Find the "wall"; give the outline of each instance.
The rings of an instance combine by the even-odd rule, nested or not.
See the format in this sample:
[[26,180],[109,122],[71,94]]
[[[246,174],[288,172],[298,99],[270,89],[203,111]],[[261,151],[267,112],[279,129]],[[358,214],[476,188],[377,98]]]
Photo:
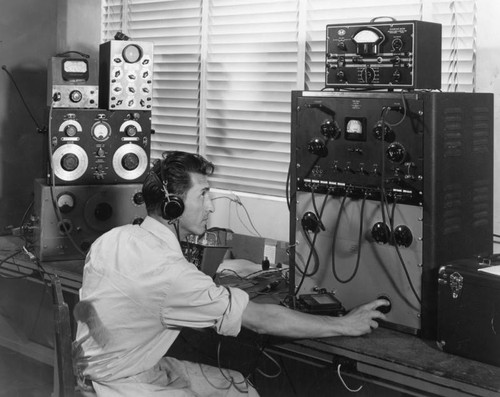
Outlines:
[[[54,0],[44,2],[43,8],[34,0],[20,0],[5,4],[3,15],[13,15],[0,26],[0,51],[2,64],[6,64],[19,78],[20,89],[24,91],[37,119],[43,119],[45,115],[45,68],[48,57],[53,55],[55,46],[58,52],[75,49],[95,56],[100,39],[100,1]],[[31,199],[32,179],[44,174],[41,149],[42,139],[27,114],[5,73],[0,82],[0,149],[0,233],[7,224],[18,224]],[[238,233],[256,235],[254,228],[263,236],[279,240],[288,240],[288,209],[284,199],[267,198],[237,193],[244,207],[226,199],[219,199],[214,202],[216,210],[211,219],[211,226],[227,227]],[[493,0],[478,0],[477,59],[477,92],[495,92],[495,130],[497,135],[500,128],[499,112],[500,106],[500,43],[496,39],[500,32],[500,27],[495,18],[500,12],[500,3]],[[494,217],[495,233],[500,233],[500,183],[495,183],[495,210]],[[495,142],[495,175],[500,174],[500,137]],[[57,39],[53,15],[58,12]],[[228,196],[233,197],[230,192],[217,192],[216,196]],[[249,222],[245,209],[252,220],[253,227]],[[30,164],[22,168],[20,164]]]
[[16,227],[20,225],[24,213],[32,202],[33,179],[45,175],[43,145],[44,135],[38,132],[37,124],[42,127],[47,125],[46,89],[46,70],[48,58],[53,55],[56,47],[56,24],[57,0],[48,0],[43,2],[43,6],[38,0],[19,0],[2,2],[2,18],[0,24],[0,62],[13,76],[36,122],[32,120],[14,85],[5,71],[1,69],[0,86],[0,234],[5,234],[9,225]]

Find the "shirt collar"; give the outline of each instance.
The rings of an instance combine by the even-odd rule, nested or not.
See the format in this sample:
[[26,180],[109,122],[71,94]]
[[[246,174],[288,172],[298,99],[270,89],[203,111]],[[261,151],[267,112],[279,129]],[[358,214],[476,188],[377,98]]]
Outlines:
[[140,227],[149,232],[158,238],[164,241],[171,246],[178,247],[178,251],[182,253],[181,247],[179,242],[174,232],[169,228],[165,225],[150,216],[146,216],[142,223],[141,223]]

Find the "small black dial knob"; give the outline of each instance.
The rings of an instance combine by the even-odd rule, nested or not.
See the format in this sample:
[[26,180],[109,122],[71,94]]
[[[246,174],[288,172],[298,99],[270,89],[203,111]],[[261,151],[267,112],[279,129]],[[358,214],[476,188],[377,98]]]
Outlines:
[[337,123],[333,120],[325,120],[321,126],[321,132],[324,137],[331,139],[338,139],[340,135],[340,128]]
[[403,145],[397,142],[395,142],[390,144],[386,151],[387,157],[390,161],[396,163],[400,163],[404,162],[407,156],[407,154],[406,150]]
[[326,157],[328,154],[328,150],[325,144],[322,139],[318,138],[315,138],[308,142],[307,148],[310,153],[321,157]]
[[407,226],[403,225],[398,225],[394,230],[394,238],[397,245],[401,246],[408,247],[412,244],[413,240],[413,237],[411,231]]
[[139,205],[145,204],[144,203],[144,197],[142,193],[143,192],[138,192],[134,194],[133,199],[134,204]]
[[386,122],[382,123],[382,121],[378,121],[373,128],[373,132],[376,139],[381,140],[382,140],[389,143],[393,142],[395,138],[395,134],[394,132]]
[[314,233],[318,233],[320,230],[320,222],[318,218],[315,213],[308,211],[303,216],[301,222],[301,224],[304,230],[313,232]]
[[378,222],[372,226],[371,235],[374,240],[378,243],[385,244],[389,243],[391,233],[389,228],[386,223],[380,222]]

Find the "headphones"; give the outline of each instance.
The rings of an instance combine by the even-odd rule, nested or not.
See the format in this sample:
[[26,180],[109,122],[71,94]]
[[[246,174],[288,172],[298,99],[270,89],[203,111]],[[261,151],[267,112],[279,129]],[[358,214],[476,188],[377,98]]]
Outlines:
[[162,217],[168,221],[172,221],[178,218],[183,214],[185,206],[182,198],[177,195],[171,194],[168,192],[167,185],[167,181],[162,181],[158,175],[152,170],[150,174],[155,178],[155,180],[158,186],[163,192],[165,196],[161,203],[161,213]]

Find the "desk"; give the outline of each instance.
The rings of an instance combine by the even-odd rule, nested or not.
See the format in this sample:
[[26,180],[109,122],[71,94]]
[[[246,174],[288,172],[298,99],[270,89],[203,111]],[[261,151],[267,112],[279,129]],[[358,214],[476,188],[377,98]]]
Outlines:
[[356,338],[348,337],[340,337],[312,340],[298,340],[273,344],[271,349],[279,354],[286,354],[328,364],[343,364],[366,379],[382,384],[391,389],[402,390],[412,395],[433,396],[500,396],[500,368],[463,358],[440,351],[433,342],[385,328],[379,328],[371,334]]
[[[394,390],[399,390],[411,395],[422,396],[483,396],[500,396],[500,368],[459,357],[440,351],[434,342],[380,327],[371,334],[360,337],[340,337],[310,340],[285,340],[277,338],[266,338],[266,349],[269,353],[292,358],[299,361],[305,361],[318,365],[330,366],[340,364],[353,375]],[[66,291],[76,294],[81,283],[82,261],[41,264],[47,272],[58,274]],[[39,269],[26,255],[20,254],[14,261],[10,260],[1,265],[0,273],[10,277],[23,275],[38,283],[42,282]],[[23,247],[21,239],[0,237],[0,261]],[[258,295],[257,301],[276,301],[276,294],[270,296]]]

